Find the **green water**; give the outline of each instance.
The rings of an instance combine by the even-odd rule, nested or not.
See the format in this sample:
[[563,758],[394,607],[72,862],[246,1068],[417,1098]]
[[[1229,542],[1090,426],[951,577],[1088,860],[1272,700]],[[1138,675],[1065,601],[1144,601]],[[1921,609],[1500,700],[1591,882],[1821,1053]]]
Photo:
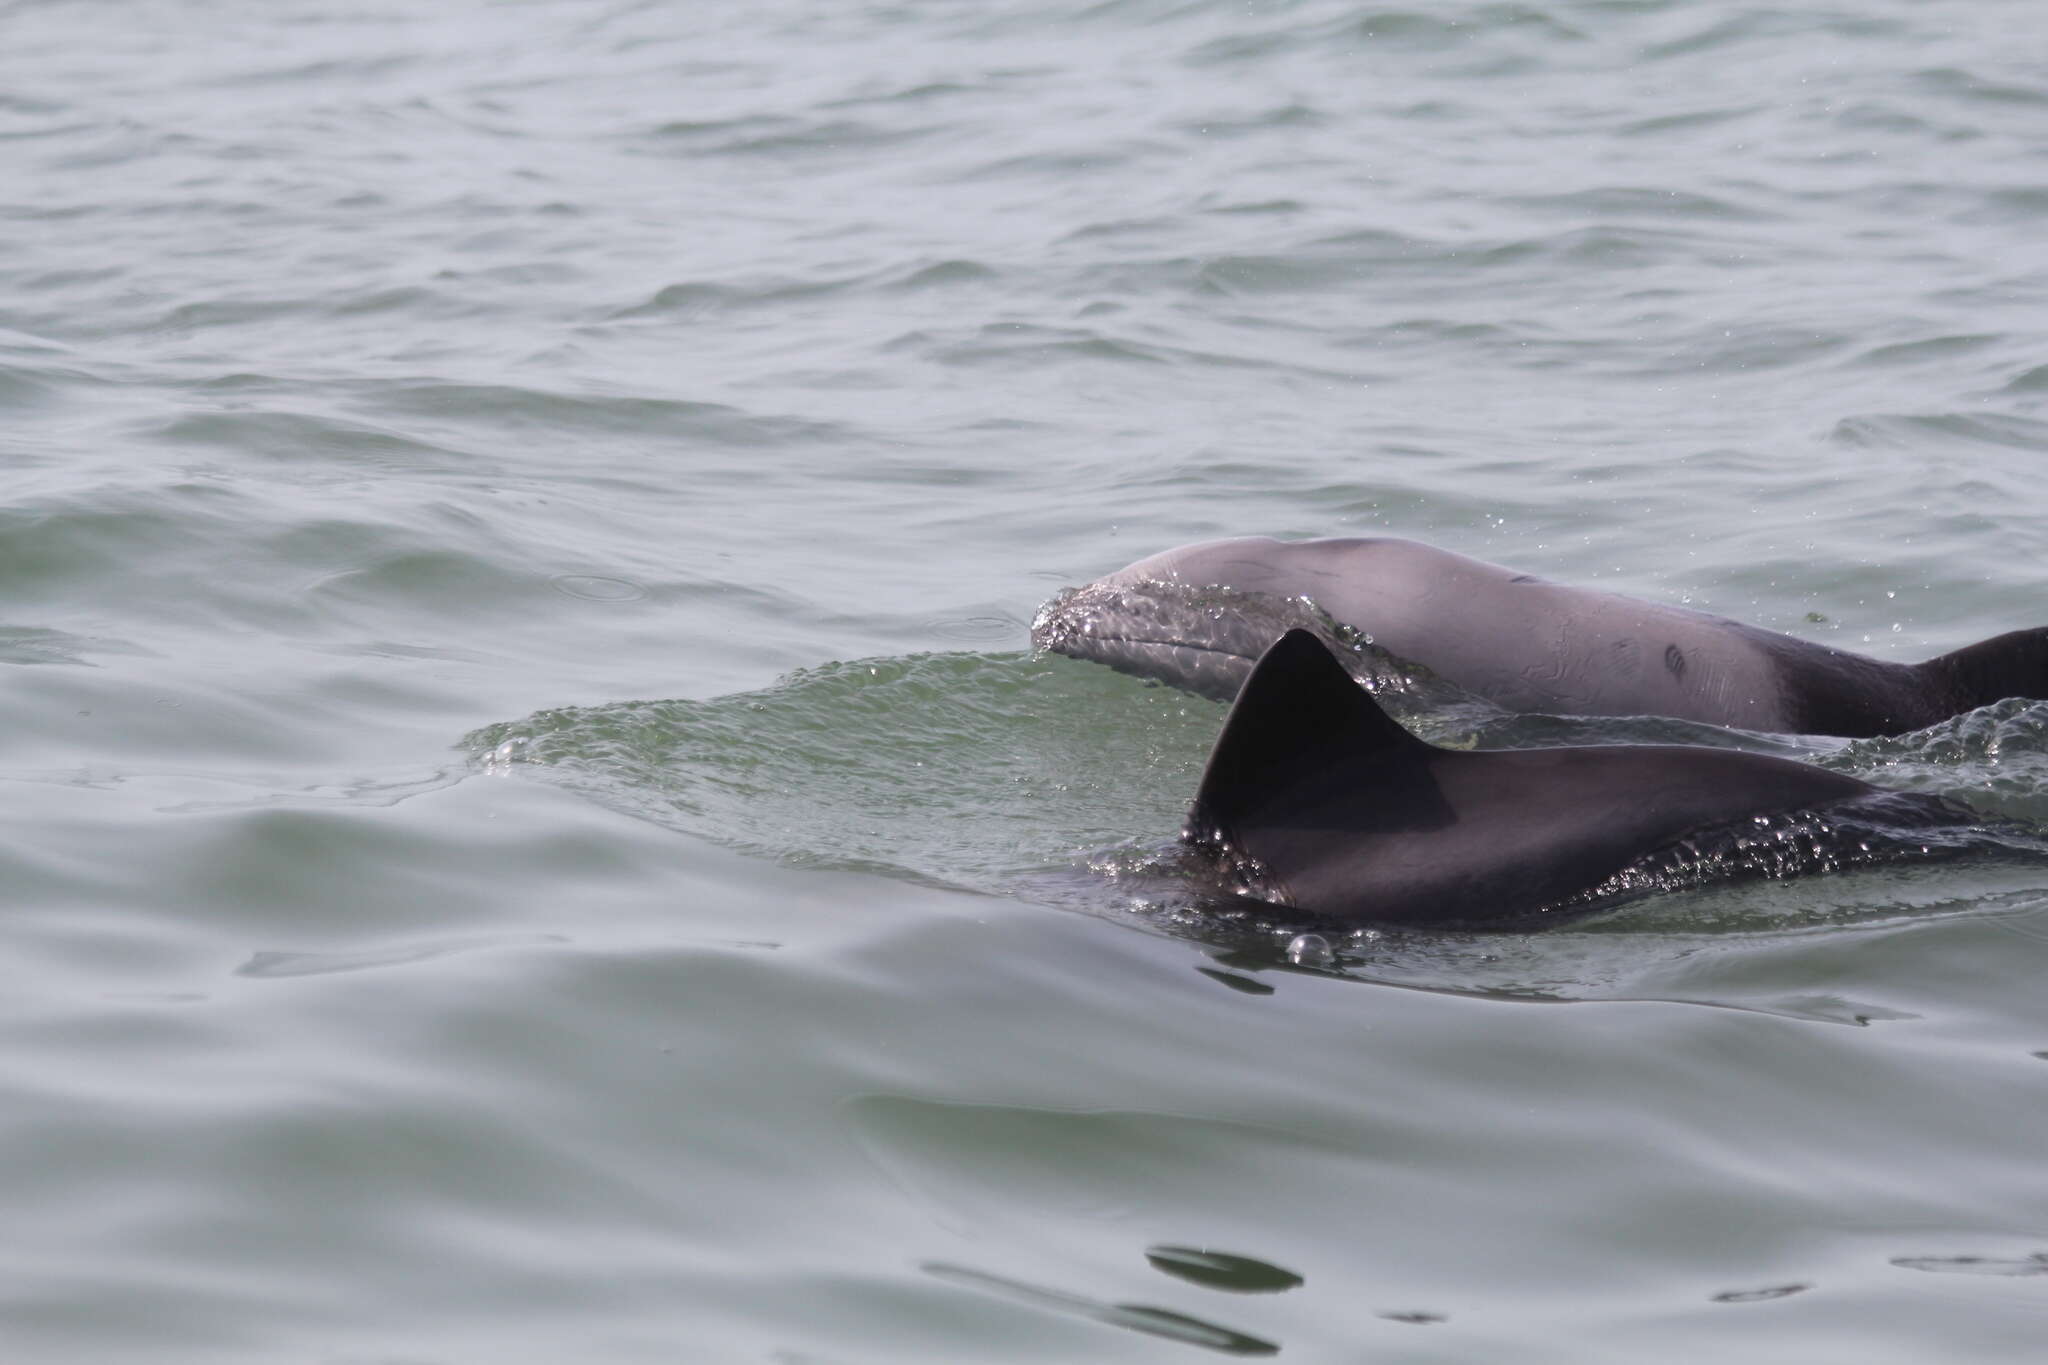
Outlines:
[[[1417,1362],[2034,1360],[2047,1306],[2048,891],[2027,859],[1980,858],[1662,896],[1545,936],[1368,935],[1319,968],[1199,900],[1171,842],[1221,709],[1026,648],[1031,614],[1055,592],[1172,544],[1217,535],[1387,533],[1905,660],[2039,623],[2048,256],[2040,244],[2048,73],[2023,6],[1991,0],[1760,7],[1692,0],[1366,6],[1337,3],[480,4],[382,9],[28,0],[0,8],[0,932],[9,988],[0,1007],[0,1355],[32,1362],[1002,1362],[1250,1357]],[[1722,736],[2036,823],[2048,817],[2043,708],[2005,702],[1917,736],[1838,747]],[[1426,707],[1413,718],[1441,743],[1543,737]]]

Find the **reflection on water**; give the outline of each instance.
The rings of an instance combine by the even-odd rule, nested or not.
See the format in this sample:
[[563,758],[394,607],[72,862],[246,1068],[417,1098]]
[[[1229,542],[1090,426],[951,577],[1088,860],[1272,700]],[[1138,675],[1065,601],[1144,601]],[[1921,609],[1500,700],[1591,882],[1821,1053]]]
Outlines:
[[956,1265],[929,1262],[922,1268],[935,1278],[1008,1296],[1015,1300],[1052,1311],[1075,1314],[1116,1327],[1159,1336],[1231,1355],[1260,1357],[1280,1354],[1280,1345],[1190,1315],[1143,1304],[1106,1303],[1070,1293],[1032,1285]]

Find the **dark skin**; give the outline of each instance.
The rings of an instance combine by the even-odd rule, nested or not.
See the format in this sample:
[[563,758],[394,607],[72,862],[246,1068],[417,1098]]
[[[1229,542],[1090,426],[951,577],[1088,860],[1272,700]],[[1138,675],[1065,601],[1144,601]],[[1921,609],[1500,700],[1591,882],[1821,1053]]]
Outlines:
[[1616,878],[1662,857],[1672,866],[1742,869],[1723,855],[1775,819],[1819,815],[1821,822],[1864,808],[1930,825],[1971,825],[1981,817],[1939,798],[1893,792],[1811,765],[1721,748],[1622,745],[1469,752],[1440,750],[1414,737],[1387,716],[1311,633],[1292,630],[1263,655],[1233,707],[1190,811],[1186,840],[1218,857],[1250,894],[1322,923],[1529,928],[1610,895]]

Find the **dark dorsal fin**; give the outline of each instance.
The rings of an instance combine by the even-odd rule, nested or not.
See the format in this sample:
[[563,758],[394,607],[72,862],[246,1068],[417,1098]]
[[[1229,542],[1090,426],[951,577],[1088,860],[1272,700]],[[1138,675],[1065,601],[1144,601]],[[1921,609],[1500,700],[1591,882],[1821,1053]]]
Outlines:
[[1294,628],[1269,647],[1256,664],[1236,700],[1208,762],[1190,814],[1189,833],[1198,840],[1226,837],[1242,816],[1274,790],[1315,771],[1365,762],[1375,756],[1430,748],[1387,715],[1312,632]]
[[1930,687],[1951,689],[1953,694],[1939,699],[1943,704],[1939,713],[1921,723],[1930,724],[1944,716],[2012,697],[2048,699],[2048,628],[2034,628],[2010,632],[1935,658],[1917,666],[1924,675],[1930,675]]

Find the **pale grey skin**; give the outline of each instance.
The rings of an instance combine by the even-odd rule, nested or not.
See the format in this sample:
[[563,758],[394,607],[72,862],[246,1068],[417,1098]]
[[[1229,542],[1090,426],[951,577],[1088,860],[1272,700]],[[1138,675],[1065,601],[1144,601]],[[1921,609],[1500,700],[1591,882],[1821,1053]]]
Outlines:
[[[1770,731],[1787,728],[1777,665],[1737,622],[1600,591],[1562,586],[1418,542],[1393,539],[1334,539],[1294,542],[1255,538],[1184,547],[1140,561],[1113,577],[1233,587],[1282,597],[1304,596],[1378,645],[1510,710],[1560,714],[1714,716],[1741,728]],[[1682,667],[1668,667],[1667,658],[1683,658]]]
[[2048,697],[2048,630],[2018,631],[1918,665],[1884,662],[1690,609],[1550,582],[1417,542],[1390,538],[1284,540],[1245,538],[1186,546],[1151,556],[1047,607],[1033,633],[1041,646],[1214,695],[1232,697],[1278,629],[1261,636],[1224,611],[1172,611],[1142,591],[1149,584],[1228,589],[1278,599],[1304,598],[1384,649],[1508,710],[1563,715],[1666,716],[1755,731],[1861,736],[1902,733],[2006,696]]

